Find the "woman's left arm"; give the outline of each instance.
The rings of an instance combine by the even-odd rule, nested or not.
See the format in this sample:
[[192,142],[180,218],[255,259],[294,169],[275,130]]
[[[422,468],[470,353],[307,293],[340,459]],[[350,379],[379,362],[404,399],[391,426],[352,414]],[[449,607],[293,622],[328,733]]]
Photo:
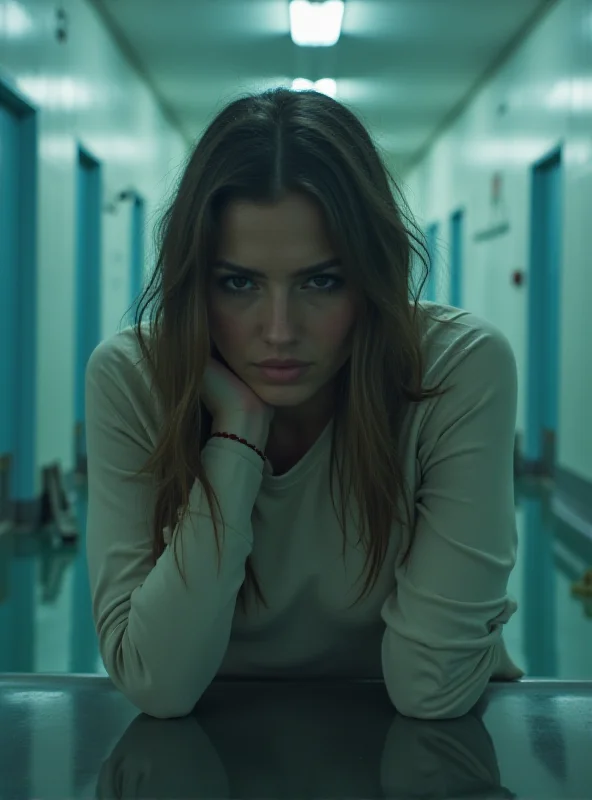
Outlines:
[[430,719],[457,718],[468,712],[481,696],[492,676],[513,679],[525,674],[508,658],[502,639],[502,629],[517,607],[507,593],[507,582],[516,560],[517,538],[514,502],[513,452],[517,401],[517,374],[515,358],[507,338],[488,323],[458,357],[442,386],[453,386],[447,393],[436,398],[424,421],[418,456],[421,467],[421,483],[415,495],[415,528],[408,560],[395,568],[396,588],[383,605],[381,614],[386,626],[382,644],[382,665],[386,688],[395,707],[406,716]]

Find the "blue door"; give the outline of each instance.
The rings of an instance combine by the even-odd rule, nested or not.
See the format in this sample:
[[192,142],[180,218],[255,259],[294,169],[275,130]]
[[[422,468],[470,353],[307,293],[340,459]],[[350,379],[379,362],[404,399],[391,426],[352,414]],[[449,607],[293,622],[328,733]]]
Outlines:
[[461,209],[451,215],[451,250],[450,283],[450,304],[458,308],[462,307],[462,256],[464,213]]
[[425,288],[426,300],[431,301],[435,301],[436,297],[436,275],[438,268],[437,248],[438,230],[438,223],[434,223],[427,228],[427,247],[430,258],[430,270],[427,283]]
[[561,150],[557,150],[533,167],[532,180],[532,207],[528,310],[528,387],[525,459],[536,465],[536,470],[552,475],[555,456],[558,416],[559,358],[561,270],[561,232],[562,176]]
[[144,276],[144,261],[145,255],[144,240],[145,218],[145,204],[143,199],[138,195],[134,195],[133,200],[131,224],[131,268],[130,273],[131,285],[130,289],[132,310],[129,324],[132,324],[136,312],[140,294],[143,288]]
[[525,666],[528,677],[547,678],[558,678],[557,621],[557,570],[554,559],[554,540],[555,534],[548,522],[548,517],[539,498],[526,498],[522,500],[524,527],[521,537],[522,557],[521,621],[522,627],[522,640],[527,662]]
[[75,367],[75,466],[77,471],[85,472],[86,453],[85,420],[85,373],[88,359],[101,339],[101,204],[102,192],[100,163],[85,150],[79,146],[77,181],[76,271],[76,344]]
[[36,117],[34,110],[5,85],[0,83],[0,527],[14,523],[34,524],[36,487],[35,482],[37,340],[37,266],[36,261],[37,221],[37,150]]
[[14,485],[5,485],[14,480],[13,463],[17,442],[15,421],[18,412],[17,393],[17,364],[15,343],[16,339],[16,307],[18,259],[18,195],[19,191],[18,180],[19,150],[18,134],[19,128],[18,118],[8,109],[0,104],[0,388],[0,456],[2,460],[1,475],[5,484],[3,488],[3,518],[13,517],[12,507],[8,510],[8,497],[14,497]]

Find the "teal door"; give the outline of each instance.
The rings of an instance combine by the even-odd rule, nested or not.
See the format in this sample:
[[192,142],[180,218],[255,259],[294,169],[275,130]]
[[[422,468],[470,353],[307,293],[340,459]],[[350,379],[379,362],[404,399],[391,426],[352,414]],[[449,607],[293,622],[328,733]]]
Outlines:
[[521,538],[523,574],[522,579],[523,584],[521,602],[522,641],[527,662],[525,668],[528,677],[545,678],[558,678],[557,619],[557,569],[554,559],[554,532],[548,522],[548,517],[539,498],[526,498],[520,500],[523,511],[523,532]]
[[37,135],[35,110],[12,88],[0,81],[0,595],[0,671],[34,671],[33,615],[35,600],[36,563],[31,559],[15,559],[8,538],[1,534],[15,525],[34,526],[36,522],[36,457],[37,293]]
[[462,254],[464,215],[463,210],[457,210],[451,217],[450,223],[451,227],[450,235],[451,245],[450,282],[450,304],[458,308],[462,307]]
[[37,339],[37,139],[35,110],[7,86],[0,81],[0,530],[15,523],[35,524],[36,492],[35,482]]
[[18,179],[19,148],[18,135],[19,126],[18,118],[8,109],[0,104],[0,388],[0,456],[3,468],[0,474],[3,480],[2,495],[3,512],[0,521],[12,519],[14,515],[12,504],[9,509],[9,498],[14,498],[14,460],[17,443],[16,419],[18,411],[17,384],[16,333],[17,311],[16,304],[18,265],[19,256],[18,249],[18,196],[19,192]]
[[527,417],[524,454],[527,461],[536,465],[535,469],[549,475],[553,475],[556,449],[560,365],[559,360],[561,269],[561,231],[562,175],[561,150],[559,149],[533,166],[531,190],[532,205],[528,308],[528,360]]
[[77,471],[85,472],[86,453],[85,420],[85,373],[88,359],[101,339],[101,204],[102,195],[100,163],[81,147],[79,147],[77,177],[76,276],[75,417],[75,463]]
[[144,265],[145,251],[144,242],[145,220],[145,204],[143,199],[139,195],[135,194],[133,198],[131,225],[131,267],[130,272],[131,286],[130,288],[132,309],[129,324],[133,324],[133,320],[136,312],[140,294],[143,288],[144,276]]
[[427,283],[425,289],[425,299],[429,301],[435,301],[436,297],[436,276],[438,268],[437,248],[438,232],[439,228],[438,223],[434,223],[427,228],[427,247],[430,258],[430,270]]

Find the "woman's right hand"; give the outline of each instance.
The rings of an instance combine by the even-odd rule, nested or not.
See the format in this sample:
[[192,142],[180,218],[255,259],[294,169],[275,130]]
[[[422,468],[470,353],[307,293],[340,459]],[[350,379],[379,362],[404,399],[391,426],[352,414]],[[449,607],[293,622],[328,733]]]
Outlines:
[[211,415],[215,419],[253,418],[267,425],[271,423],[275,409],[266,403],[245,383],[213,356],[210,356],[209,362],[205,372],[201,395],[202,399]]

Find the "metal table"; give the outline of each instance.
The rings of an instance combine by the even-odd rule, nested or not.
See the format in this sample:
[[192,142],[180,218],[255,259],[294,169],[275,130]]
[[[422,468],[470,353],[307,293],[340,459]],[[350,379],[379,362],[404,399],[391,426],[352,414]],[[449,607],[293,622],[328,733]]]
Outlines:
[[381,681],[309,681],[215,680],[189,717],[162,721],[141,714],[104,678],[91,676],[0,674],[0,796],[1,800],[128,797],[132,798],[334,798],[592,798],[592,683],[526,680],[516,683],[492,683],[480,703],[468,715],[457,720],[435,722],[407,719],[394,711]]

